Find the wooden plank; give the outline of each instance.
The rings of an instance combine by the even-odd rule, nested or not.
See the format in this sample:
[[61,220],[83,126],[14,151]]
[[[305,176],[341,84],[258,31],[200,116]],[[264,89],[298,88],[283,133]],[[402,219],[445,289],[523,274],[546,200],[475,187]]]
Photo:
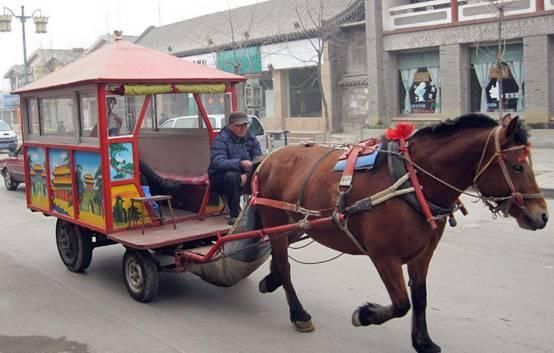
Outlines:
[[153,249],[211,237],[218,233],[225,235],[230,227],[222,214],[221,216],[209,217],[202,220],[191,220],[179,223],[178,222],[175,230],[172,224],[166,224],[161,226],[151,227],[147,227],[144,234],[141,234],[141,229],[133,229],[108,235],[108,238],[129,247],[140,249]]

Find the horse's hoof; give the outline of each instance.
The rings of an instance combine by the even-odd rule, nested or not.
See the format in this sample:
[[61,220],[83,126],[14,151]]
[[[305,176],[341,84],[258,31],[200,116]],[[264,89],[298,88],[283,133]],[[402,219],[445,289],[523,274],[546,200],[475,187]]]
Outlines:
[[353,326],[358,327],[362,326],[360,321],[359,318],[359,309],[357,309],[353,312],[352,317],[352,322]]
[[315,330],[315,326],[313,324],[311,320],[307,320],[309,321],[294,321],[292,322],[296,330],[296,331],[300,332],[305,333],[311,332]]
[[442,349],[438,345],[431,341],[430,341],[423,344],[415,344],[413,345],[415,349],[418,353],[440,353]]
[[267,290],[266,282],[265,278],[259,282],[259,288],[258,288],[260,293],[264,293],[262,294],[268,293],[268,288]]

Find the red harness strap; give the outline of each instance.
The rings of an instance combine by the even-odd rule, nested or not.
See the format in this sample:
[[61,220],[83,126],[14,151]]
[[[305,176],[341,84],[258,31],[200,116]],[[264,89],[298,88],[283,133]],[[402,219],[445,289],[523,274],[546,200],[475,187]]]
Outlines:
[[405,165],[407,170],[409,174],[410,180],[414,188],[414,191],[423,213],[426,219],[430,224],[433,230],[437,228],[436,220],[434,219],[428,204],[423,193],[421,185],[417,177],[408,149],[408,145],[403,138],[399,138],[398,141],[400,146],[400,150],[404,157],[406,161]]

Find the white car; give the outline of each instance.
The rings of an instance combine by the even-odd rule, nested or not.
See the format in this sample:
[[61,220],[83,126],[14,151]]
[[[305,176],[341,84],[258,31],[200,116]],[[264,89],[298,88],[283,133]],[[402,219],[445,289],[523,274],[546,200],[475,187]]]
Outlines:
[[[198,128],[199,117],[195,115],[194,116],[184,116],[171,118],[162,123],[159,128]],[[268,151],[268,142],[266,137],[265,130],[259,118],[253,115],[248,115],[249,121],[249,130],[259,141],[264,153]],[[226,120],[224,114],[213,114],[208,116],[210,123],[215,131],[221,130],[226,124]],[[203,121],[202,123],[203,127],[206,127]]]
[[8,150],[13,153],[17,148],[18,144],[18,139],[16,134],[8,124],[4,121],[0,119],[0,150]]

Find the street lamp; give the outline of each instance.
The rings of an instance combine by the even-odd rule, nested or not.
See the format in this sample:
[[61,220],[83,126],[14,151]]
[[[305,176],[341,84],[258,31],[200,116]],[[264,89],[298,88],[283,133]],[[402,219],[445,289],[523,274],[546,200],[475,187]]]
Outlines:
[[[25,6],[21,6],[21,14],[17,15],[9,8],[3,6],[4,14],[0,16],[0,32],[11,32],[11,21],[13,16],[20,21],[22,25],[23,46],[24,64],[24,83],[26,84],[28,81],[28,71],[25,27],[25,22],[29,19],[33,18],[34,23],[36,28],[35,33],[47,33],[46,26],[48,22],[48,17],[42,16],[41,9],[34,10],[30,16],[25,16],[24,7]],[[37,17],[34,15],[38,13]]]

